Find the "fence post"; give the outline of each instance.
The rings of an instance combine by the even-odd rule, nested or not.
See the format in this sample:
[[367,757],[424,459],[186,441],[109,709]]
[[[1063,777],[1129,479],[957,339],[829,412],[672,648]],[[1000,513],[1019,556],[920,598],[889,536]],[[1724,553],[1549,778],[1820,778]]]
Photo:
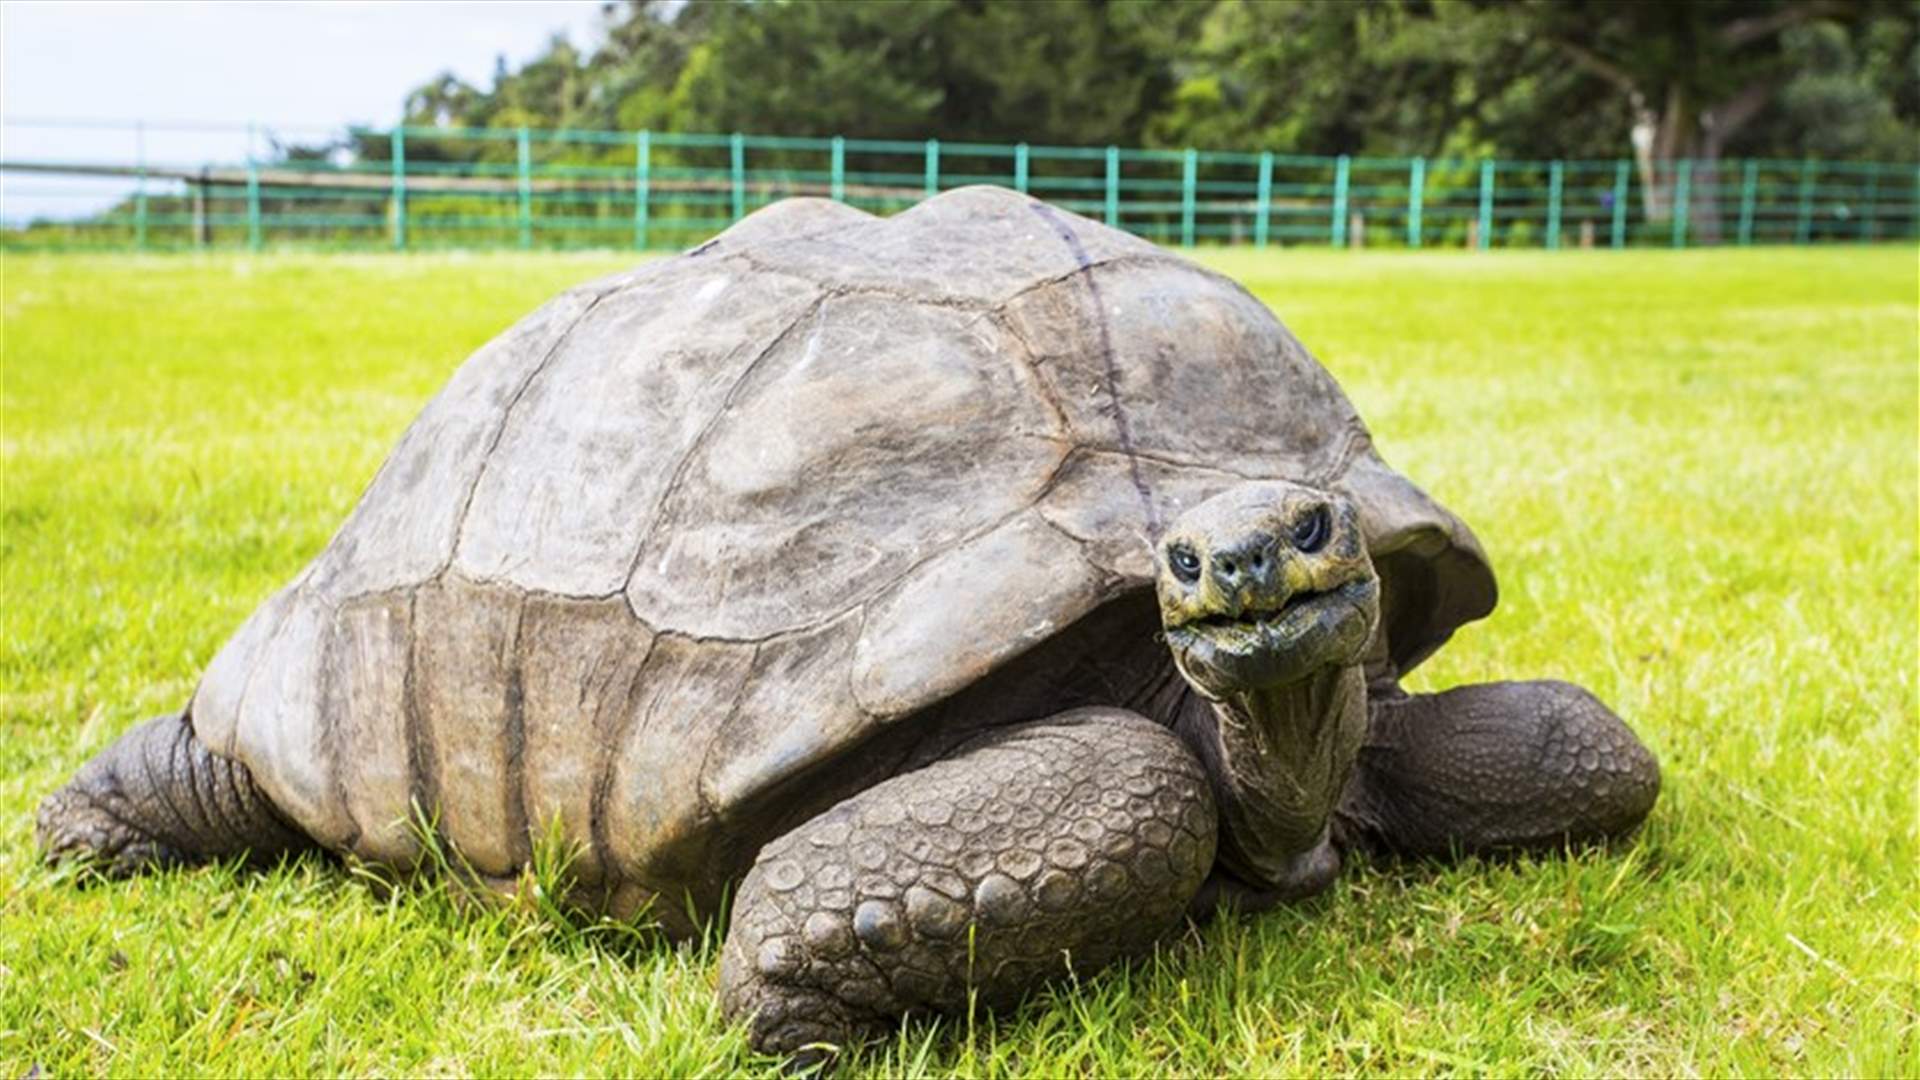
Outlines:
[[1254,227],[1255,246],[1263,248],[1268,246],[1270,226],[1271,187],[1272,177],[1273,155],[1269,150],[1261,153],[1259,160],[1257,183],[1257,200]]
[[1812,210],[1812,191],[1816,167],[1814,160],[1809,158],[1803,162],[1799,186],[1799,201],[1795,235],[1796,243],[1805,244],[1809,242]]
[[1690,211],[1692,159],[1682,159],[1678,164],[1672,207],[1672,228],[1671,247],[1678,248],[1686,246],[1687,239],[1688,219]]
[[260,220],[258,163],[258,123],[250,121],[247,126],[246,183],[245,189],[247,228],[247,246],[250,251],[260,250]]
[[146,170],[144,150],[144,121],[136,123],[136,142],[137,184],[135,196],[135,240],[136,250],[145,251],[147,244],[147,221]]
[[192,216],[196,247],[207,248],[211,241],[211,226],[208,203],[208,194],[210,183],[208,166],[202,165],[197,183],[189,181],[193,191],[193,211]]
[[408,241],[407,228],[405,147],[404,124],[396,124],[391,133],[392,188],[394,204],[394,216],[392,232],[392,242],[395,250],[405,250]]
[[925,195],[930,198],[939,192],[939,167],[940,153],[938,140],[930,138],[925,143]]
[[1028,144],[1021,142],[1015,148],[1015,156],[1014,187],[1019,192],[1024,193],[1028,191],[1029,150]]
[[1197,177],[1197,151],[1190,146],[1185,152],[1183,163],[1181,233],[1183,247],[1192,248],[1195,243],[1196,225],[1195,221],[1196,209],[1195,193]]
[[736,223],[745,216],[745,201],[744,134],[735,131],[730,138],[731,220]]
[[1757,181],[1757,163],[1750,158],[1743,166],[1738,227],[1738,242],[1742,247],[1751,245]]
[[1912,177],[1911,200],[1908,227],[1899,236],[1913,235],[1920,238],[1920,169],[1916,169]]
[[1425,163],[1424,157],[1414,157],[1410,167],[1407,218],[1407,243],[1410,248],[1420,248],[1421,242]]
[[1120,170],[1120,156],[1118,147],[1110,145],[1107,149],[1106,162],[1106,224],[1117,229],[1120,225],[1119,200]]
[[1547,225],[1547,246],[1550,250],[1559,248],[1561,227],[1563,182],[1564,172],[1562,161],[1556,160],[1550,163],[1548,220]]
[[1494,159],[1483,159],[1480,168],[1480,183],[1478,213],[1478,230],[1477,245],[1480,250],[1487,250],[1490,246],[1493,227],[1493,204],[1495,188],[1496,165]]
[[1912,205],[1909,223],[1909,229],[1913,235],[1920,236],[1920,170],[1916,170],[1913,179]]
[[845,202],[845,141],[843,137],[835,135],[831,143],[831,174],[830,179],[832,199],[837,202]]
[[650,130],[642,129],[636,136],[635,207],[635,247],[640,250],[646,250],[649,242],[650,192]]
[[1347,225],[1347,214],[1349,190],[1350,158],[1343,154],[1336,159],[1335,168],[1334,193],[1331,240],[1333,248],[1344,248],[1348,244]]
[[532,245],[531,155],[529,130],[523,126],[518,130],[517,145],[519,203],[519,240],[521,249],[529,249]]
[[1629,195],[1630,169],[1628,162],[1621,160],[1616,162],[1611,227],[1611,246],[1615,249],[1621,249],[1625,243],[1625,228],[1627,205]]
[[247,201],[248,245],[250,250],[258,251],[262,248],[260,190],[258,163],[250,152],[247,163]]
[[1874,238],[1876,222],[1875,218],[1877,206],[1879,173],[1877,167],[1873,167],[1868,173],[1865,201],[1863,206],[1861,232],[1863,239],[1871,242]]

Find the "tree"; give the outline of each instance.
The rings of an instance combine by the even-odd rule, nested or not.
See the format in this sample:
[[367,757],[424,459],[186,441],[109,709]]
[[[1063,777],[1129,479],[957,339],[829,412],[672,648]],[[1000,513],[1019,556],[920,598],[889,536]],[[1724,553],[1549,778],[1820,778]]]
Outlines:
[[[1910,0],[1165,0],[1155,2],[951,0],[843,2],[631,0],[607,7],[605,40],[587,53],[560,37],[518,70],[503,64],[484,90],[443,74],[409,95],[404,116],[415,126],[578,127],[1092,145],[1116,144],[1293,152],[1545,159],[1633,156],[1649,220],[1669,218],[1679,161],[1692,160],[1693,234],[1708,242],[1718,237],[1718,163],[1728,155],[1920,157],[1920,27]],[[470,161],[513,154],[511,143],[418,139],[408,153]],[[613,157],[616,148],[577,143],[565,148],[570,158]],[[356,147],[369,160],[388,152],[373,134]]]
[[950,13],[950,0],[918,4],[778,4],[728,5],[717,10],[702,40],[694,46],[671,94],[673,125],[699,131],[771,131],[792,135],[850,134],[876,138],[912,138],[930,136],[942,96],[937,27]]
[[674,90],[675,118],[691,128],[710,131],[773,130],[788,134],[1100,144],[1132,141],[1172,88],[1171,57],[1177,54],[1179,28],[1198,22],[1207,5],[1109,4],[1102,0],[1064,0],[1043,4],[986,3],[981,0],[926,0],[837,4],[771,3],[727,5],[718,11]]
[[1851,27],[1823,20],[1794,27],[1781,40],[1793,75],[1778,94],[1776,107],[1758,120],[1749,131],[1750,144],[1786,156],[1914,161],[1920,157],[1920,136],[1914,131],[1920,115],[1920,21],[1881,12]]
[[[1525,9],[1419,0],[1373,0],[1365,4],[1267,3],[1256,0],[1224,0],[1214,5],[1178,67],[1183,77],[1167,108],[1151,119],[1145,135],[1153,145],[1240,147],[1313,154],[1603,156],[1613,153],[1613,132],[1626,124],[1625,108],[1593,103],[1591,80],[1541,46]],[[1583,115],[1587,123],[1567,124],[1568,115]]]
[[1858,21],[1865,8],[1853,0],[1690,0],[1686,3],[1615,3],[1610,0],[1529,0],[1527,10],[1542,39],[1571,63],[1607,84],[1630,105],[1632,120],[1628,138],[1641,176],[1645,215],[1650,221],[1670,217],[1678,160],[1699,161],[1689,207],[1691,220],[1704,241],[1717,241],[1720,229],[1716,194],[1718,164],[1730,145],[1773,101],[1795,72],[1784,40],[1790,31],[1817,19]]

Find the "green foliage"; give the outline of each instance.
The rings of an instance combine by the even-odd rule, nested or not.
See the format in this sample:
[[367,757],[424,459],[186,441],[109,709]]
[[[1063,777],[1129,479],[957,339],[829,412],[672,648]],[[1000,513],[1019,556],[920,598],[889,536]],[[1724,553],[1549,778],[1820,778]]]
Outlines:
[[[1294,153],[1425,154],[1536,146],[1527,153],[1542,156],[1562,141],[1548,124],[1545,131],[1506,131],[1506,141],[1487,142],[1483,114],[1510,107],[1506,100],[1518,92],[1530,115],[1547,107],[1527,70],[1531,49],[1521,14],[1506,8],[1483,10],[1460,4],[1274,4],[1245,0],[1215,3],[1183,67],[1188,73],[1169,106],[1150,121],[1147,136],[1155,145],[1259,147]],[[1610,146],[1591,156],[1611,156],[1618,148]]]
[[674,121],[683,128],[700,131],[763,130],[766,116],[804,119],[805,127],[782,126],[780,133],[798,135],[858,131],[876,138],[923,136],[942,99],[938,68],[941,58],[931,47],[931,25],[947,16],[949,5],[936,2],[921,4],[781,4],[762,7],[730,6],[720,10],[706,39],[694,50],[673,91]]
[[[1061,0],[1032,4],[953,0],[672,4],[643,0],[610,10],[606,42],[588,54],[561,38],[520,70],[501,69],[485,90],[444,74],[409,95],[404,113],[411,124],[507,128],[524,125],[1068,144],[1261,149],[1298,153],[1451,154],[1536,158],[1625,156],[1631,126],[1650,117],[1676,154],[1920,156],[1920,95],[1912,9],[1886,1],[1702,0],[1685,4],[1626,4],[1600,0],[1376,0],[1360,4],[1304,0]],[[1759,123],[1731,116],[1729,105],[1760,86]],[[375,161],[386,152],[370,140],[360,150]]]
[[[1559,676],[1587,684],[1627,716],[1663,761],[1666,787],[1644,836],[1611,852],[1452,866],[1362,864],[1315,902],[1186,934],[1140,964],[1049,990],[1009,1014],[916,1022],[853,1063],[853,1075],[1707,1074],[1914,1075],[1920,1068],[1916,977],[1916,605],[1916,267],[1911,247],[1482,255],[1211,252],[1205,257],[1277,310],[1346,386],[1388,458],[1474,525],[1501,574],[1502,604],[1417,672],[1419,690],[1509,676]],[[0,913],[0,1074],[774,1074],[717,1015],[714,943],[672,948],[566,908],[566,851],[551,846],[507,902],[474,903],[440,875],[390,882],[311,856],[256,876],[220,866],[87,886],[37,864],[29,824],[34,803],[129,724],[183,702],[213,651],[249,611],[323,546],[408,420],[467,353],[559,288],[628,265],[626,256],[9,257],[0,290],[4,521],[0,537]]]
[[1772,136],[1793,156],[1911,160],[1915,154],[1914,107],[1920,92],[1920,21],[1887,18],[1875,21],[1857,43],[1840,24],[1824,21],[1793,29],[1783,37],[1783,47],[1795,74],[1781,91],[1780,107],[1771,118]]

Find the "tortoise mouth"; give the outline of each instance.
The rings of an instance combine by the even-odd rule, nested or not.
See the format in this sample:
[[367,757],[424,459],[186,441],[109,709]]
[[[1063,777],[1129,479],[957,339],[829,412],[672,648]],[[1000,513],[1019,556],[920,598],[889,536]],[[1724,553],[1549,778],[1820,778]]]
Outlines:
[[1367,575],[1328,590],[1293,594],[1276,607],[1249,610],[1236,614],[1214,613],[1164,628],[1167,642],[1184,677],[1206,696],[1216,699],[1235,693],[1294,682],[1328,666],[1357,663],[1373,628],[1378,592],[1377,579]]

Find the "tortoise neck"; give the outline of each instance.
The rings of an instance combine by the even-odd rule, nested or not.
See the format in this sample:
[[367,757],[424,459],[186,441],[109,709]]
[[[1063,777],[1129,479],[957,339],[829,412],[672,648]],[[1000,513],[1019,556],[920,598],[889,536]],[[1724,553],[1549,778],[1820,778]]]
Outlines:
[[1297,856],[1312,849],[1320,840],[1351,770],[1366,723],[1365,677],[1361,665],[1323,669],[1300,682],[1241,693],[1213,703],[1188,689],[1174,722],[1174,728],[1205,766],[1214,788],[1220,819],[1219,862],[1236,876],[1256,886],[1279,887]]

